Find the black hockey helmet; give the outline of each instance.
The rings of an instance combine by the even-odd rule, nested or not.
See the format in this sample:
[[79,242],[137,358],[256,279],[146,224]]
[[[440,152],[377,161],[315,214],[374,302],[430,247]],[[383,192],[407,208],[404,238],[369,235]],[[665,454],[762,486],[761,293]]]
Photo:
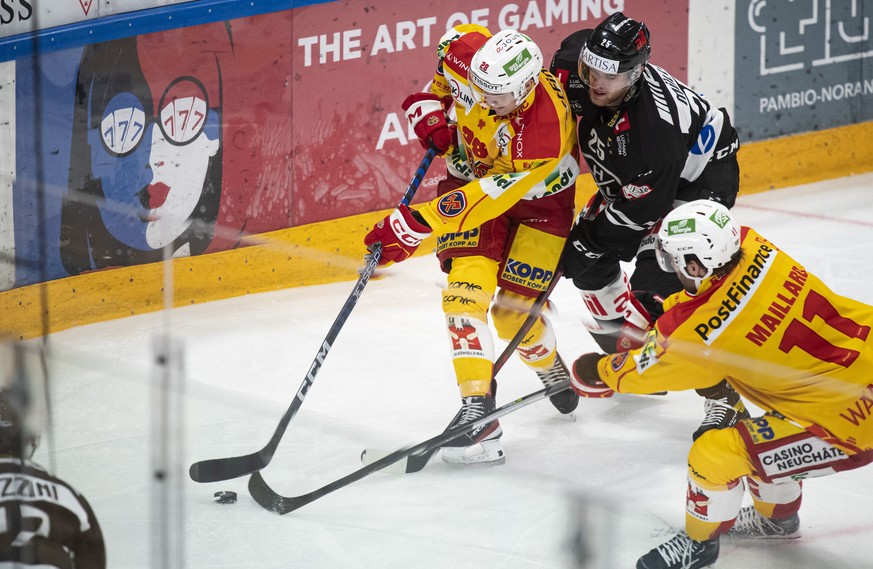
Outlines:
[[0,393],[0,456],[4,455],[20,458],[30,458],[36,448],[38,437],[34,435],[26,425],[25,417],[20,411],[21,407],[19,403],[22,398],[17,396],[15,390],[3,389]]
[[[638,66],[647,62],[651,53],[651,47],[649,43],[650,32],[645,24],[626,17],[620,12],[616,12],[605,19],[596,27],[587,39],[585,47],[580,55],[580,65],[584,65],[606,73],[615,74],[630,71]],[[597,57],[586,57],[586,51]]]

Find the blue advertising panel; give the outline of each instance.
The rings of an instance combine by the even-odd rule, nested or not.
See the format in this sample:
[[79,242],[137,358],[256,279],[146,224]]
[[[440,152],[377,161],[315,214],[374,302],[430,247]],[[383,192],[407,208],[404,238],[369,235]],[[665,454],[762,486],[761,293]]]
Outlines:
[[736,13],[735,106],[735,123],[743,141],[756,140],[853,124],[873,119],[873,0],[747,0],[738,4]]

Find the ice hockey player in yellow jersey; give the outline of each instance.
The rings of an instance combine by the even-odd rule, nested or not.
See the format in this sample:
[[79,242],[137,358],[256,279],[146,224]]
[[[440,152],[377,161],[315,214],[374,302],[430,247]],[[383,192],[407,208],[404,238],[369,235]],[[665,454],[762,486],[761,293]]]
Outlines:
[[[741,421],[731,428],[707,431],[693,444],[689,452],[685,531],[640,558],[637,569],[696,569],[711,565],[718,557],[720,535],[741,538],[799,538],[799,513],[802,480],[860,467],[873,460],[873,307],[836,294],[794,259],[752,229],[740,226],[723,205],[700,199],[678,207],[665,217],[658,233],[657,251],[662,268],[675,270],[685,289],[665,300],[665,311],[646,336],[642,348],[612,355],[584,354],[573,365],[573,390],[585,397],[609,397],[613,392],[644,393],[705,387],[727,377],[734,388],[747,400],[765,411],[764,416]],[[755,505],[740,508],[746,484]]]
[[[543,66],[541,50],[529,37],[515,30],[503,30],[493,35],[481,26],[471,24],[449,30],[439,42],[437,72],[429,91],[410,94],[401,106],[423,146],[433,145],[445,156],[448,175],[437,186],[438,197],[413,210],[403,205],[377,224],[365,238],[365,245],[382,244],[381,264],[406,260],[430,232],[438,235],[437,256],[449,279],[441,301],[450,339],[453,365],[463,407],[451,425],[472,422],[495,409],[494,344],[488,321],[489,313],[499,337],[507,341],[519,330],[538,294],[547,289],[553,278],[574,217],[575,180],[580,170],[575,155],[575,121],[561,85]],[[557,353],[555,334],[546,316],[541,316],[515,352],[546,386],[567,380],[570,374]],[[442,447],[442,459],[455,464],[504,462],[500,424],[496,419]],[[575,408],[579,398],[570,390],[552,396],[551,401],[560,412],[570,414]],[[455,109],[456,123],[446,115],[450,105]]]

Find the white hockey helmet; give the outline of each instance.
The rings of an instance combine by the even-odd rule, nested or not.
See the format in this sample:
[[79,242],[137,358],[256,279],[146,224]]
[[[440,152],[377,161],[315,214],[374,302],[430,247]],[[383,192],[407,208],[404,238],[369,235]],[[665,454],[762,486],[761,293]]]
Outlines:
[[[502,30],[489,39],[474,55],[469,69],[469,82],[478,103],[491,107],[500,114],[506,114],[520,106],[531,91],[535,88],[539,81],[539,75],[543,65],[543,56],[539,47],[527,36],[515,30]],[[502,106],[498,104],[500,95],[511,95],[511,101]],[[506,107],[513,105],[509,111],[501,113],[499,107]]]
[[[658,262],[663,271],[679,272],[688,279],[694,282],[698,291],[702,281],[712,275],[714,271],[728,264],[740,248],[740,227],[727,208],[720,203],[708,200],[696,200],[679,206],[671,211],[662,221],[657,237],[656,249]],[[707,270],[705,276],[693,277],[686,272],[686,266],[693,258]]]

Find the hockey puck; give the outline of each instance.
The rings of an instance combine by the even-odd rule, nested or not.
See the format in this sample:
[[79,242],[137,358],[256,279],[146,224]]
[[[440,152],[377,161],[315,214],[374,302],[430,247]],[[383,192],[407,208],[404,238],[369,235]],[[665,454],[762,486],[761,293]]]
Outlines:
[[236,503],[237,499],[237,494],[232,491],[219,491],[214,494],[216,502],[220,504],[231,504]]

